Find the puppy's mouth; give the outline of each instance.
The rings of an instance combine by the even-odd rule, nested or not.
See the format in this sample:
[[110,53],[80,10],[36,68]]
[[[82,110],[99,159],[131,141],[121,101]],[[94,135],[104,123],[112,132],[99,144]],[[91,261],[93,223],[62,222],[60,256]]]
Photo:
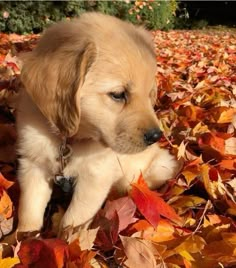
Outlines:
[[145,140],[141,138],[137,138],[123,134],[124,135],[120,135],[115,138],[114,141],[107,141],[106,139],[102,138],[101,141],[105,146],[110,148],[114,151],[121,154],[135,154],[144,151],[148,146],[152,144],[153,143],[145,143]]

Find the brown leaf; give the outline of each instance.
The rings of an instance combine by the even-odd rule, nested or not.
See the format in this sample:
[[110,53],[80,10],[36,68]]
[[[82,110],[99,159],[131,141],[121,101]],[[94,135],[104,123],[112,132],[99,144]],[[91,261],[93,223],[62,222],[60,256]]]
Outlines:
[[6,190],[11,187],[14,183],[15,182],[9,181],[6,179],[5,178],[1,173],[0,171],[0,186],[4,188]]
[[146,268],[155,268],[157,263],[154,254],[152,244],[150,241],[130,237],[120,236],[121,241],[124,248],[124,251],[127,258],[124,262],[125,267],[134,268],[141,265]]
[[0,228],[3,235],[7,235],[8,234],[12,231],[13,227],[13,217],[12,217],[8,219],[4,219],[4,220],[0,222]]

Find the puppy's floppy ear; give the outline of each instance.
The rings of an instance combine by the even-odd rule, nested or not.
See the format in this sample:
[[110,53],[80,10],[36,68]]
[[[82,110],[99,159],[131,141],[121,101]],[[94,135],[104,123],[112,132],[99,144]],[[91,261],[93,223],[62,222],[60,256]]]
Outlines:
[[52,125],[59,129],[60,133],[69,137],[74,135],[78,130],[80,118],[79,98],[77,93],[81,88],[87,73],[95,58],[96,54],[95,45],[84,38],[78,38],[78,33],[72,30],[64,24],[61,28],[53,27],[56,29],[49,30],[44,34],[37,47],[34,51],[23,57],[23,66],[21,74],[21,78],[26,90],[39,109]]
[[155,86],[151,92],[150,99],[151,97],[151,103],[153,107],[154,107],[157,101],[157,87]]

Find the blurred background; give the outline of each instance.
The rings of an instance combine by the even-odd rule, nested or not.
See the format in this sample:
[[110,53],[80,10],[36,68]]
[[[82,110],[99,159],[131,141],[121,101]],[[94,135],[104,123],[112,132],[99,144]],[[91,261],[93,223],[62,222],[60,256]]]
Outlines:
[[236,1],[178,1],[174,0],[148,1],[132,1],[128,0],[112,1],[96,1],[90,0],[88,1],[0,1],[0,32],[24,34],[27,33],[39,33],[47,26],[56,21],[77,17],[82,13],[86,11],[97,11],[116,16],[125,20],[138,24],[142,24],[149,29],[158,29],[162,30],[179,29],[201,29],[209,27],[227,27],[236,28]]

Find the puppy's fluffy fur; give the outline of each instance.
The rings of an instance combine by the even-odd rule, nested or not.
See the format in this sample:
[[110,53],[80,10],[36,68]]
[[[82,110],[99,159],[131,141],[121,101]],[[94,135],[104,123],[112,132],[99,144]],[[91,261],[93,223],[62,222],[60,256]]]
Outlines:
[[73,137],[72,148],[72,155],[64,170],[65,176],[72,176],[76,178],[72,200],[62,220],[61,229],[70,226],[78,226],[90,220],[100,208],[112,186],[116,186],[121,191],[125,191],[132,181],[136,179],[142,171],[150,187],[156,188],[175,175],[178,166],[173,156],[155,144],[148,147],[145,141],[144,136],[147,131],[158,128],[158,122],[152,107],[156,97],[155,75],[156,65],[155,56],[150,35],[143,29],[109,16],[95,13],[88,13],[83,15],[77,20],[57,24],[49,28],[44,34],[34,51],[24,56],[22,72],[22,79],[25,89],[22,93],[19,109],[18,120],[19,146],[20,159],[19,180],[21,190],[18,231],[29,231],[38,230],[42,227],[45,208],[50,198],[54,177],[58,172],[60,165],[57,159],[61,142],[61,136]]

